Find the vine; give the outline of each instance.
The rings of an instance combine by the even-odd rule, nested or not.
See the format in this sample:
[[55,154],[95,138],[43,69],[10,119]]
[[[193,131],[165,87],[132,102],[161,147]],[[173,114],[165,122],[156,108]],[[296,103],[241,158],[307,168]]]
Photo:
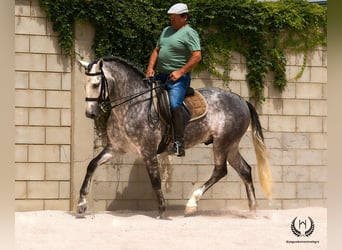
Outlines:
[[[304,59],[310,50],[319,45],[326,45],[327,27],[327,8],[315,4],[311,4],[304,0],[282,0],[274,2],[259,2],[255,0],[232,0],[228,1],[206,0],[186,0],[190,10],[190,23],[198,32],[201,39],[203,60],[197,68],[198,71],[206,70],[218,76],[226,82],[229,80],[229,74],[230,56],[232,51],[237,51],[245,57],[248,71],[246,77],[251,93],[251,98],[258,102],[263,101],[264,78],[269,71],[274,72],[274,86],[281,91],[286,87],[286,59],[285,55],[287,52],[304,53]],[[111,55],[118,55],[131,61],[141,68],[145,69],[150,54],[163,27],[170,24],[165,11],[173,4],[179,1],[141,0],[40,0],[40,5],[46,12],[49,19],[53,24],[53,29],[59,33],[59,44],[68,55],[74,56],[73,46],[74,20],[83,20],[91,23],[96,30],[93,48],[96,57]],[[305,66],[306,60],[297,76],[299,77]]]

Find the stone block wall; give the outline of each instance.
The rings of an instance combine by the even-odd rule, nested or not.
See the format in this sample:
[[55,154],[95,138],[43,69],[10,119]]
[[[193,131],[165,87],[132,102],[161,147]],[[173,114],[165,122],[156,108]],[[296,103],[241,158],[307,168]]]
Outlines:
[[47,21],[45,13],[39,8],[38,1],[17,0],[15,4],[15,117],[16,132],[15,139],[15,194],[17,210],[30,210],[53,209],[70,210],[70,203],[71,129],[71,60],[63,54],[61,49],[58,45],[58,39],[57,34],[53,32],[51,24]]
[[[49,209],[73,210],[77,201],[78,192],[88,163],[101,148],[101,141],[94,134],[92,121],[84,117],[84,91],[82,86],[85,78],[77,64],[69,58],[65,57],[57,42],[57,34],[52,31],[52,25],[47,20],[44,12],[39,9],[38,0],[16,0],[15,17],[15,63],[16,74],[15,89],[16,93],[15,108],[16,141],[15,156],[15,185],[16,207],[17,211]],[[298,72],[303,61],[303,55],[288,54],[287,76],[289,80],[286,89],[281,94],[272,87],[272,73],[266,77],[265,102],[257,107],[263,128],[274,180],[273,201],[267,201],[261,191],[255,166],[256,160],[249,130],[240,143],[242,156],[253,166],[253,176],[260,209],[279,208],[292,208],[308,206],[326,206],[327,156],[327,53],[326,48],[318,48],[308,55],[307,65],[300,79],[293,79]],[[143,162],[136,156],[129,153],[112,163],[99,167],[95,174],[89,196],[90,210],[139,209],[157,209],[156,201]],[[164,193],[170,208],[183,208],[192,191],[208,179],[213,169],[212,151],[210,146],[199,145],[186,151],[186,157],[182,158],[173,157],[160,159],[163,163],[161,167]],[[223,209],[228,208],[247,209],[246,192],[241,180],[234,170],[229,166],[227,176],[209,190],[199,204],[199,209]],[[247,71],[245,59],[239,53],[232,53],[229,89],[247,99],[250,95],[245,77]],[[75,50],[89,60],[94,59],[91,55],[91,46],[93,30],[85,24],[76,24]],[[224,87],[222,81],[206,73],[201,73],[193,77],[192,86],[196,88],[210,86]]]

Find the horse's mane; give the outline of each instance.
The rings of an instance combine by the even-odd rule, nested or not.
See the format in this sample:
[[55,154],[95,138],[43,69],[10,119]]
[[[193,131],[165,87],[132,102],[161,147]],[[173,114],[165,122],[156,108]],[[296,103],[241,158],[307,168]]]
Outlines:
[[120,63],[125,65],[131,68],[139,75],[143,77],[145,77],[145,73],[140,69],[132,63],[118,56],[105,56],[107,57],[102,57],[103,61],[115,61],[120,62]]

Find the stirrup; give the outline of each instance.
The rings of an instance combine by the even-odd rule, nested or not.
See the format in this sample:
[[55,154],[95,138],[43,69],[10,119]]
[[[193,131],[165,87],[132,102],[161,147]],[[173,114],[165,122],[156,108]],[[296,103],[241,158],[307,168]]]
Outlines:
[[173,145],[173,149],[176,156],[181,157],[185,156],[185,151],[184,147],[182,143],[178,141],[175,141]]

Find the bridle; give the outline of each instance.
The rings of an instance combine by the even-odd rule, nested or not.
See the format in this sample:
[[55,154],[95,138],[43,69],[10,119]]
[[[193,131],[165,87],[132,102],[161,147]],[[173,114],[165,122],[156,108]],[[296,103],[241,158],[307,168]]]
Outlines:
[[145,78],[144,77],[143,82],[148,84],[151,87],[146,90],[141,91],[128,96],[123,97],[115,100],[110,100],[109,89],[109,87],[107,79],[103,71],[102,67],[101,67],[99,72],[97,72],[91,73],[87,71],[84,73],[88,76],[101,76],[100,88],[100,92],[99,96],[95,98],[91,97],[87,97],[86,96],[85,101],[90,102],[98,102],[99,105],[102,110],[102,111],[107,112],[114,108],[115,108],[123,104],[132,100],[149,92],[151,92],[151,98],[152,96],[152,90],[163,87],[162,85],[154,86],[153,88],[152,82],[153,80],[149,78]]
[[94,101],[98,102],[101,108],[104,112],[107,108],[108,110],[108,104],[110,107],[109,89],[107,80],[102,69],[102,67],[100,71],[100,72],[91,73],[87,72],[84,73],[88,76],[101,76],[100,88],[100,92],[99,96],[95,98],[91,97],[87,97],[86,96],[85,101],[89,102],[93,102]]
[[108,82],[104,74],[102,67],[101,66],[100,72],[90,73],[87,71],[84,73],[88,76],[101,76],[100,88],[100,92],[99,96],[95,98],[91,97],[86,97],[85,100],[87,102],[94,102],[94,101],[98,102],[98,103],[103,111],[109,111],[109,110],[111,107],[111,102],[109,96],[109,89]]

